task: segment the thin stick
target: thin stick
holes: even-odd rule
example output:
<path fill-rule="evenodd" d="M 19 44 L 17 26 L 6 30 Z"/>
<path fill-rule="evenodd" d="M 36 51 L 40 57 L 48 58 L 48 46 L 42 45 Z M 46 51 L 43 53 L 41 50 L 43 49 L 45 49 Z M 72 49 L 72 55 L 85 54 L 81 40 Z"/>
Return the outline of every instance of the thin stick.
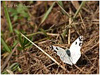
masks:
<path fill-rule="evenodd" d="M 21 33 L 21 35 L 25 38 L 36 47 L 46 55 L 57 64 L 64 70 L 66 71 L 66 68 L 64 67 L 53 58 L 49 55 L 42 49 L 34 43 L 24 35 Z"/>
<path fill-rule="evenodd" d="M 70 28 L 69 30 L 68 33 L 69 31 L 68 36 L 68 44 L 70 44 Z"/>
<path fill-rule="evenodd" d="M 70 44 L 70 29 L 69 27 L 68 34 L 68 44 Z M 71 22 L 71 18 L 69 18 L 69 25 Z M 71 8 L 70 10 L 70 15 L 71 13 Z"/>
<path fill-rule="evenodd" d="M 49 65 L 48 64 L 47 68 L 51 66 L 56 64 L 57 63 L 53 63 Z"/>

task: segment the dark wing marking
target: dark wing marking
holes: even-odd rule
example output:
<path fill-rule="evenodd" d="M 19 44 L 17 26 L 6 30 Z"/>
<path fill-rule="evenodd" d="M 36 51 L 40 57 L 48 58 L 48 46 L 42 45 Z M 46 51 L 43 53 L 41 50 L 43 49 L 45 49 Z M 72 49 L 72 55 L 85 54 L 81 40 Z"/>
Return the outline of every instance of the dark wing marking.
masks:
<path fill-rule="evenodd" d="M 77 42 L 74 43 L 77 45 Z"/>
<path fill-rule="evenodd" d="M 67 55 L 70 57 L 71 55 L 70 50 L 66 50 Z"/>
<path fill-rule="evenodd" d="M 57 46 L 56 49 L 58 50 Z"/>
<path fill-rule="evenodd" d="M 57 51 L 61 49 L 60 47 L 54 46 L 51 45 L 50 47 L 52 50 Z"/>
<path fill-rule="evenodd" d="M 79 43 L 79 46 L 82 46 L 82 43 Z"/>

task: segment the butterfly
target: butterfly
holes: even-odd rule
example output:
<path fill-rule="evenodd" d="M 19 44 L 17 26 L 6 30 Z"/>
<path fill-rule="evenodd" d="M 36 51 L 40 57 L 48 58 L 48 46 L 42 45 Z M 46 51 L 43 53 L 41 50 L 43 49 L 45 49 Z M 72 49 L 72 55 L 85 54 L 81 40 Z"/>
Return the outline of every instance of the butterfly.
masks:
<path fill-rule="evenodd" d="M 52 46 L 51 44 L 50 48 L 55 51 L 56 51 L 57 54 L 64 63 L 66 63 L 70 65 L 76 64 L 79 59 L 81 56 L 81 50 L 80 52 L 83 41 L 83 36 L 79 36 L 71 45 L 69 49 L 64 49 L 60 47 L 56 46 Z"/>

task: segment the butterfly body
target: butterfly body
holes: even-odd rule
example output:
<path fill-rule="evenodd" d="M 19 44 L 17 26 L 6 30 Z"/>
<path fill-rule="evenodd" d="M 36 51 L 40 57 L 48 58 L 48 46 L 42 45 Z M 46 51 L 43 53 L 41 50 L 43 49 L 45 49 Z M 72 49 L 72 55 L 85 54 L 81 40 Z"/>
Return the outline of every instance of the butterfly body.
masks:
<path fill-rule="evenodd" d="M 74 64 L 76 64 L 79 59 L 81 56 L 81 51 L 80 51 L 82 43 L 83 43 L 83 36 L 81 36 L 77 38 L 72 44 L 68 50 L 66 50 L 60 47 L 56 46 L 51 46 L 50 48 L 57 52 L 57 54 L 63 62 L 71 65 Z"/>

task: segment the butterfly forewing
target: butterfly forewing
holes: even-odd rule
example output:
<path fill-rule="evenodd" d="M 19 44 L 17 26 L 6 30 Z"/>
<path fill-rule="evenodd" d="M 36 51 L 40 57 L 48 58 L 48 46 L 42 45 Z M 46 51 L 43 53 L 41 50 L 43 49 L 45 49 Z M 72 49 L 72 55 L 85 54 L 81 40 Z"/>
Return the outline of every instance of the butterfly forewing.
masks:
<path fill-rule="evenodd" d="M 83 43 L 83 36 L 78 37 L 75 41 L 74 41 L 70 47 L 71 56 L 73 64 L 76 64 L 79 59 L 81 56 L 81 51 L 80 51 L 82 43 Z M 81 44 L 81 45 L 80 46 L 80 44 Z"/>

